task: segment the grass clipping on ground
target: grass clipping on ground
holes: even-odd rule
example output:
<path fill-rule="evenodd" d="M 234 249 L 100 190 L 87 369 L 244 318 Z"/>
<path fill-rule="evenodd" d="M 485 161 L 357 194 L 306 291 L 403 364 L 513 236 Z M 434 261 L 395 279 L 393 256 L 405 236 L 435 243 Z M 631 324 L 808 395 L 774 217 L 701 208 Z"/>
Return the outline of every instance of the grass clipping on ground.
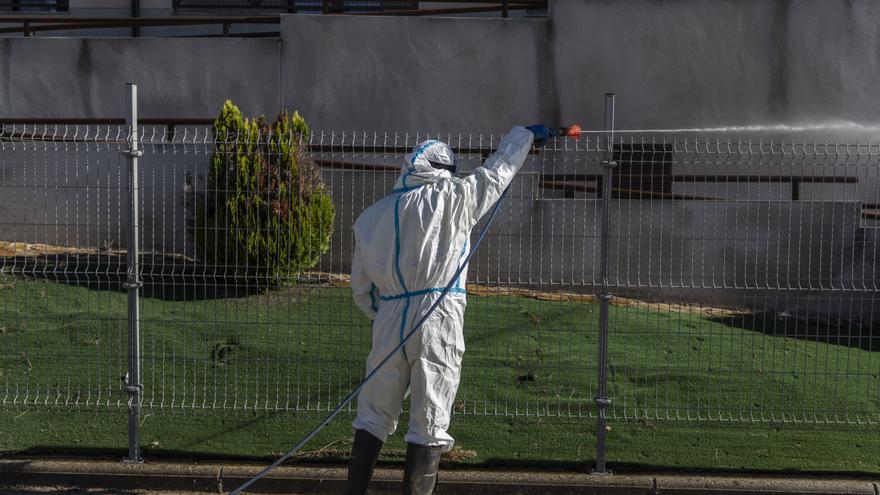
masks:
<path fill-rule="evenodd" d="M 350 458 L 352 445 L 353 441 L 351 437 L 340 438 L 317 449 L 298 452 L 298 453 L 291 457 L 291 461 L 310 459 L 310 460 L 331 458 Z M 454 462 L 460 462 L 473 460 L 477 458 L 477 452 L 473 450 L 463 449 L 458 446 L 454 446 L 451 450 L 442 453 L 441 457 L 443 461 Z M 384 458 L 389 459 L 404 459 L 406 455 L 406 450 L 395 448 L 383 448 L 381 453 Z M 280 452 L 272 452 L 272 457 L 279 457 L 284 454 Z"/>

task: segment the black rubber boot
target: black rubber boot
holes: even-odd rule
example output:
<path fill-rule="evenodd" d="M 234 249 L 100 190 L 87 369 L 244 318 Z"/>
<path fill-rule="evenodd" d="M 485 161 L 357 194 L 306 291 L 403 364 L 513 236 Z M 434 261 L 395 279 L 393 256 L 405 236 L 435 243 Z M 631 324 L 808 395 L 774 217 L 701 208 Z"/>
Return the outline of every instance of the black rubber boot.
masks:
<path fill-rule="evenodd" d="M 347 483 L 345 493 L 347 495 L 361 495 L 365 494 L 375 466 L 379 456 L 383 442 L 365 430 L 356 430 L 355 432 L 351 458 L 349 466 Z"/>
<path fill-rule="evenodd" d="M 434 493 L 438 473 L 442 447 L 438 446 L 424 446 L 408 443 L 404 471 L 404 495 L 430 495 Z"/>

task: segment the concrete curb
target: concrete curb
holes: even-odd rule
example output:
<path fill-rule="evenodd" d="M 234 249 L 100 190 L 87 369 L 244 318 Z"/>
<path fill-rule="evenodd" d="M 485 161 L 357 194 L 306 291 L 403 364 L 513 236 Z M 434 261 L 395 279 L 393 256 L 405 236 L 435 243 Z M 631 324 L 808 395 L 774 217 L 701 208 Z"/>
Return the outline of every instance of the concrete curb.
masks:
<path fill-rule="evenodd" d="M 607 476 L 568 472 L 476 470 L 449 469 L 441 472 L 439 493 L 491 495 L 498 494 L 529 494 L 687 495 L 706 494 L 716 495 L 751 494 L 825 494 L 880 495 L 880 482 L 858 479 L 776 476 L 728 476 L 631 474 Z M 128 464 L 120 462 L 29 459 L 0 460 L 0 486 L 29 485 L 70 485 L 122 490 L 165 490 L 216 493 L 228 492 L 261 470 L 263 466 L 251 465 L 189 462 L 183 463 L 159 462 Z M 277 469 L 254 486 L 254 491 L 262 493 L 298 493 L 335 494 L 343 491 L 346 469 L 337 467 L 285 466 Z M 376 469 L 370 494 L 400 494 L 401 469 Z"/>

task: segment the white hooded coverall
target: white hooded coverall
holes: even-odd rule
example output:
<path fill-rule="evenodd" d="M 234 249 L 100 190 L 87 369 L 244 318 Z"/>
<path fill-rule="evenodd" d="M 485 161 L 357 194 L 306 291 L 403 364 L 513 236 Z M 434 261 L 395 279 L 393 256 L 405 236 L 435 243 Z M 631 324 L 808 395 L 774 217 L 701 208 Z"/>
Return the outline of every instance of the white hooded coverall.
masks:
<path fill-rule="evenodd" d="M 533 133 L 517 125 L 502 139 L 496 152 L 465 178 L 453 177 L 448 171 L 432 167 L 429 161 L 453 164 L 452 150 L 443 142 L 430 140 L 418 145 L 405 163 L 391 194 L 368 207 L 355 222 L 354 229 L 356 243 L 353 254 L 351 282 L 354 300 L 372 321 L 372 348 L 366 363 L 366 373 L 371 372 L 401 341 L 438 298 L 467 254 L 470 232 L 480 218 L 492 208 L 525 161 L 533 140 Z M 406 391 L 411 391 L 409 429 L 404 440 L 413 444 L 451 448 L 454 440 L 447 432 L 454 400 L 459 383 L 461 364 L 465 347 L 462 328 L 466 299 L 466 267 L 451 290 L 418 332 L 360 391 L 354 429 L 363 429 L 384 442 L 395 430 Z"/>

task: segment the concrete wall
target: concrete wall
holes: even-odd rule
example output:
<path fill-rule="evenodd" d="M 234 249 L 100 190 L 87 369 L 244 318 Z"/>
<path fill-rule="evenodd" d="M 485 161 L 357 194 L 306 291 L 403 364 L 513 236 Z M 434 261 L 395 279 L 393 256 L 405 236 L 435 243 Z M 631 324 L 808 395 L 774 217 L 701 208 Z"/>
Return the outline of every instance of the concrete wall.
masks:
<path fill-rule="evenodd" d="M 214 117 L 225 99 L 230 98 L 251 113 L 275 113 L 279 107 L 280 84 L 279 69 L 280 41 L 269 39 L 212 39 L 0 38 L 0 117 L 122 117 L 125 113 L 124 98 L 126 82 L 138 82 L 140 115 L 144 117 Z"/>
<path fill-rule="evenodd" d="M 602 94 L 609 91 L 618 94 L 617 123 L 619 128 L 671 128 L 842 120 L 877 123 L 880 107 L 880 85 L 875 84 L 880 65 L 880 4 L 875 0 L 784 0 L 762 1 L 722 0 L 552 0 L 551 9 L 555 75 L 562 121 L 582 121 L 593 126 L 602 123 Z"/>
<path fill-rule="evenodd" d="M 0 241 L 10 241 L 98 249 L 124 248 L 127 244 L 125 227 L 128 214 L 128 164 L 118 145 L 53 144 L 12 150 L 8 148 L 0 150 Z M 190 184 L 187 177 L 204 178 L 209 164 L 207 154 L 194 152 L 191 146 L 187 150 L 146 146 L 146 152 L 139 161 L 139 177 L 140 245 L 143 251 L 193 254 L 192 242 L 188 239 L 192 232 L 193 205 L 185 203 L 185 192 Z M 202 180 L 193 185 L 200 191 L 206 186 Z"/>
<path fill-rule="evenodd" d="M 617 128 L 666 128 L 830 121 L 878 122 L 880 86 L 874 83 L 880 67 L 880 7 L 877 0 L 777 0 L 770 2 L 731 0 L 552 0 L 550 18 L 414 18 L 290 15 L 283 19 L 281 39 L 154 39 L 0 38 L 0 116 L 103 116 L 120 113 L 120 84 L 131 79 L 140 83 L 145 116 L 211 116 L 223 98 L 233 98 L 254 113 L 273 113 L 281 103 L 302 110 L 315 127 L 377 131 L 502 131 L 517 122 L 579 122 L 592 129 L 602 126 L 603 93 L 612 91 L 618 94 Z"/>
<path fill-rule="evenodd" d="M 284 43 L 283 66 L 285 106 L 299 109 L 318 128 L 400 132 L 428 131 L 499 132 L 521 122 L 556 121 L 558 109 L 553 78 L 549 23 L 544 19 L 480 19 L 319 16 L 285 16 L 282 26 Z"/>
<path fill-rule="evenodd" d="M 583 124 L 595 130 L 603 124 L 603 93 L 616 92 L 618 129 L 715 127 L 781 123 L 794 125 L 848 121 L 876 124 L 880 107 L 880 86 L 873 84 L 880 65 L 880 35 L 874 27 L 880 19 L 877 0 L 781 0 L 770 2 L 745 2 L 738 0 L 633 0 L 553 0 L 549 19 L 420 19 L 287 16 L 282 26 L 284 41 L 285 104 L 302 109 L 319 127 L 395 131 L 453 130 L 501 132 L 513 123 L 539 121 Z M 878 135 L 850 129 L 835 135 L 865 137 Z"/>

